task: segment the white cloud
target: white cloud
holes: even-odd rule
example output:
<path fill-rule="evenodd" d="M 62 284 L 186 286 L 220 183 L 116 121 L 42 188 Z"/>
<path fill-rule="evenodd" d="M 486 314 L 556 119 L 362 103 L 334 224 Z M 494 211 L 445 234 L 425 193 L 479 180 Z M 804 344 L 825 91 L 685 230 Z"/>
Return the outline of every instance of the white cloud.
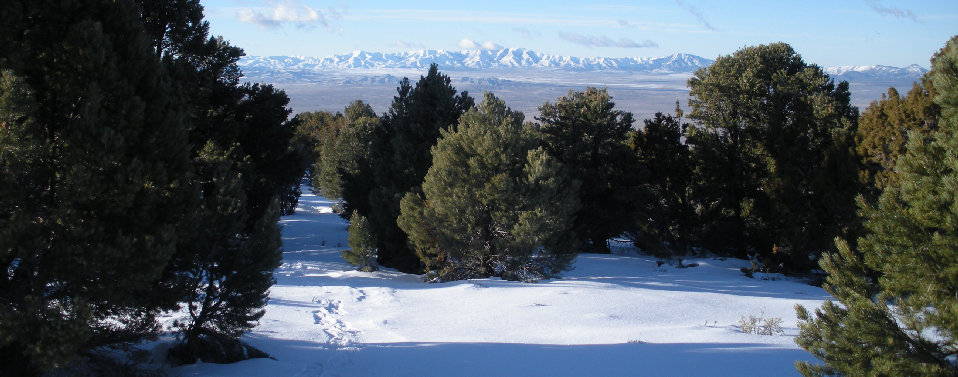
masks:
<path fill-rule="evenodd" d="M 503 48 L 503 46 L 497 43 L 489 41 L 487 41 L 482 44 L 482 49 L 489 50 L 499 50 Z"/>
<path fill-rule="evenodd" d="M 283 24 L 296 24 L 300 26 L 306 26 L 318 24 L 328 27 L 329 25 L 327 19 L 321 12 L 316 10 L 309 6 L 302 4 L 297 0 L 284 0 L 286 1 L 270 2 L 269 10 L 263 9 L 246 8 L 240 9 L 237 13 L 238 21 L 256 24 L 262 28 L 267 29 L 276 28 Z M 334 13 L 335 17 L 340 14 Z"/>
<path fill-rule="evenodd" d="M 479 44 L 478 44 L 470 39 L 466 38 L 462 38 L 457 44 L 460 48 L 472 50 L 473 49 L 478 49 L 480 48 Z"/>
<path fill-rule="evenodd" d="M 563 32 L 558 35 L 564 40 L 589 47 L 607 47 L 630 48 L 649 48 L 660 47 L 655 41 L 647 40 L 641 42 L 637 42 L 628 38 L 621 38 L 617 40 L 614 40 L 606 36 L 600 36 L 584 35 L 573 33 L 567 33 Z"/>
<path fill-rule="evenodd" d="M 457 45 L 461 48 L 467 50 L 498 50 L 503 48 L 503 46 L 497 43 L 491 41 L 487 41 L 480 44 L 468 38 L 464 38 L 459 41 Z"/>

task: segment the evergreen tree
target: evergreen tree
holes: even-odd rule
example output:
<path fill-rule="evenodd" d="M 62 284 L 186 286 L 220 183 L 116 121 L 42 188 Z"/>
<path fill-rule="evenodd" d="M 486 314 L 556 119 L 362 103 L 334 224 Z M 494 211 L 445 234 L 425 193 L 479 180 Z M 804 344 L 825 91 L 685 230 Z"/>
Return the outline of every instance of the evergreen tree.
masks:
<path fill-rule="evenodd" d="M 186 287 L 183 298 L 189 318 L 176 325 L 181 328 L 183 343 L 173 350 L 173 356 L 182 362 L 192 363 L 201 358 L 208 362 L 231 362 L 244 358 L 218 351 L 232 346 L 232 341 L 254 326 L 259 318 L 265 313 L 263 309 L 268 299 L 268 289 L 274 282 L 272 272 L 281 262 L 279 229 L 276 223 L 279 217 L 278 198 L 274 198 L 262 214 L 254 218 L 246 195 L 248 184 L 242 177 L 251 170 L 249 158 L 241 158 L 239 144 L 234 144 L 230 150 L 223 150 L 209 141 L 195 161 L 199 167 L 198 175 L 207 179 L 203 183 L 203 203 L 197 216 L 197 223 L 209 227 L 191 237 L 192 246 L 184 256 L 179 274 L 180 283 Z"/>
<path fill-rule="evenodd" d="M 308 163 L 305 156 L 298 152 L 292 142 L 295 124 L 286 120 L 292 111 L 287 106 L 290 100 L 285 93 L 268 84 L 245 84 L 240 89 L 243 94 L 243 100 L 237 104 L 235 122 L 230 131 L 238 134 L 235 138 L 251 161 L 253 168 L 252 174 L 246 175 L 250 215 L 254 218 L 261 218 L 269 205 L 275 198 L 279 200 L 281 215 L 288 215 L 294 212 L 300 194 L 299 185 Z"/>
<path fill-rule="evenodd" d="M 0 285 L 0 374 L 30 374 L 64 365 L 81 351 L 124 335 L 152 330 L 158 303 L 143 294 L 160 275 L 176 247 L 178 225 L 191 206 L 189 150 L 183 103 L 177 98 L 165 69 L 154 55 L 134 3 L 99 0 L 5 2 L 0 22 L 0 123 L 0 265 L 6 266 Z"/>
<path fill-rule="evenodd" d="M 860 116 L 856 137 L 856 150 L 862 160 L 863 169 L 860 175 L 864 185 L 866 197 L 871 201 L 875 200 L 883 188 L 895 180 L 894 163 L 903 154 L 909 133 L 914 131 L 923 137 L 937 128 L 937 119 L 941 111 L 933 101 L 935 91 L 927 74 L 920 82 L 916 82 L 905 97 L 901 97 L 896 89 L 890 88 L 880 101 L 874 101 Z"/>
<path fill-rule="evenodd" d="M 457 128 L 442 131 L 442 137 L 432 149 L 433 162 L 422 186 L 422 194 L 408 192 L 401 202 L 402 213 L 398 221 L 424 263 L 437 274 L 440 281 L 493 276 L 514 280 L 532 281 L 550 276 L 567 268 L 575 254 L 570 231 L 572 216 L 579 207 L 575 196 L 577 184 L 572 182 L 559 163 L 540 148 L 530 126 L 523 126 L 523 115 L 506 107 L 504 102 L 486 92 L 483 102 L 460 118 Z"/>
<path fill-rule="evenodd" d="M 341 116 L 342 124 L 335 136 L 324 139 L 321 145 L 321 156 L 317 163 L 317 174 L 314 181 L 321 194 L 329 198 L 342 198 L 343 211 L 339 214 L 345 219 L 350 219 L 354 210 L 358 210 L 362 213 L 370 213 L 369 196 L 375 185 L 373 168 L 374 154 L 382 141 L 383 128 L 379 119 L 368 104 L 359 101 L 355 101 L 345 108 L 345 116 Z"/>
<path fill-rule="evenodd" d="M 855 160 L 851 150 L 857 110 L 849 105 L 848 84 L 843 82 L 836 85 L 818 66 L 806 64 L 788 44 L 778 43 L 742 49 L 732 55 L 718 58 L 712 66 L 701 69 L 689 80 L 691 117 L 697 123 L 687 131 L 695 165 L 700 166 L 696 198 L 703 206 L 704 222 L 710 226 L 705 235 L 706 246 L 717 252 L 728 252 L 737 256 L 756 255 L 768 268 L 801 270 L 810 267 L 808 262 L 830 247 L 832 238 L 843 233 L 854 218 L 853 195 L 857 191 Z"/>
<path fill-rule="evenodd" d="M 636 246 L 657 256 L 668 258 L 687 255 L 691 245 L 691 235 L 695 220 L 691 192 L 692 170 L 689 148 L 681 141 L 684 126 L 680 126 L 681 119 L 660 113 L 656 113 L 654 118 L 645 120 L 644 129 L 631 131 L 628 144 L 638 158 L 637 169 L 647 169 L 649 174 L 648 183 L 650 199 L 637 213 L 636 230 L 632 231 Z"/>
<path fill-rule="evenodd" d="M 276 225 L 280 213 L 291 211 L 298 196 L 298 184 L 306 165 L 292 142 L 295 125 L 287 120 L 289 113 L 287 96 L 270 85 L 240 84 L 241 72 L 236 64 L 243 51 L 218 37 L 208 37 L 208 26 L 202 19 L 202 7 L 196 0 L 167 0 L 159 2 L 143 2 L 143 21 L 151 32 L 156 56 L 160 56 L 175 75 L 181 93 L 191 106 L 189 114 L 191 153 L 195 177 L 190 183 L 200 204 L 179 223 L 177 249 L 153 295 L 166 295 L 186 305 L 189 315 L 181 325 L 181 343 L 172 352 L 181 361 L 193 363 L 197 358 L 223 362 L 251 356 L 244 347 L 238 347 L 235 339 L 254 324 L 266 302 L 267 292 L 273 281 L 272 273 L 281 258 L 279 229 Z M 238 348 L 235 355 L 226 355 L 211 351 Z"/>
<path fill-rule="evenodd" d="M 547 103 L 539 107 L 541 116 L 535 119 L 542 123 L 538 126 L 546 151 L 569 168 L 576 180 L 583 182 L 578 195 L 581 206 L 575 217 L 573 229 L 583 243 L 584 250 L 608 253 L 607 239 L 624 233 L 630 225 L 629 219 L 634 213 L 644 194 L 641 189 L 642 179 L 635 157 L 626 144 L 628 133 L 634 121 L 631 113 L 614 109 L 614 102 L 605 89 L 588 88 L 585 92 L 569 92 L 568 96 L 559 98 L 555 103 Z"/>
<path fill-rule="evenodd" d="M 371 231 L 377 240 L 378 255 L 377 262 L 382 266 L 395 268 L 405 272 L 417 272 L 421 270 L 420 262 L 415 253 L 408 247 L 407 236 L 398 226 L 396 221 L 400 214 L 400 201 L 406 193 L 418 191 L 432 162 L 430 150 L 440 136 L 440 131 L 453 126 L 464 112 L 473 106 L 474 102 L 467 92 L 457 93 L 448 76 L 439 73 L 437 65 L 433 64 L 427 73 L 413 87 L 407 78 L 402 80 L 389 110 L 383 117 L 383 140 L 373 156 L 375 188 L 369 194 L 369 212 L 364 214 L 368 218 Z"/>
<path fill-rule="evenodd" d="M 308 163 L 306 174 L 312 186 L 317 193 L 321 193 L 319 176 L 321 168 L 320 163 L 323 149 L 327 147 L 331 141 L 336 139 L 340 130 L 344 124 L 344 116 L 340 113 L 333 114 L 327 111 L 317 111 L 315 112 L 305 112 L 295 115 L 292 121 L 295 125 L 294 138 L 294 144 L 298 145 L 300 149 L 304 151 L 304 155 Z"/>
<path fill-rule="evenodd" d="M 799 371 L 808 376 L 835 375 L 863 376 L 868 375 L 958 376 L 958 340 L 958 241 L 958 135 L 958 37 L 954 37 L 933 57 L 930 77 L 937 92 L 933 101 L 942 109 L 938 129 L 925 138 L 913 131 L 907 143 L 905 153 L 896 164 L 897 180 L 889 181 L 874 208 L 861 201 L 867 235 L 859 240 L 857 251 L 844 242 L 839 242 L 839 251 L 824 258 L 821 265 L 829 274 L 825 288 L 841 305 L 828 301 L 813 314 L 798 305 L 800 334 L 795 342 L 823 361 L 824 365 L 798 363 Z"/>
<path fill-rule="evenodd" d="M 343 258 L 349 263 L 358 267 L 359 271 L 367 272 L 371 272 L 377 269 L 374 263 L 376 253 L 375 240 L 369 232 L 368 223 L 365 217 L 354 211 L 350 218 L 350 224 L 348 230 L 349 234 L 348 238 L 350 249 L 342 251 Z"/>

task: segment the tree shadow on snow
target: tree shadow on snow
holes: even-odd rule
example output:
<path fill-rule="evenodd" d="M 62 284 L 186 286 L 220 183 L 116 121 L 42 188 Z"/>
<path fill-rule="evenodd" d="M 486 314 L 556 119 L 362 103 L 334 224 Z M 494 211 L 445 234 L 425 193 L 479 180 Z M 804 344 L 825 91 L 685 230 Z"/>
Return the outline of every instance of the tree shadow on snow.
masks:
<path fill-rule="evenodd" d="M 517 344 L 513 343 L 436 343 L 426 342 L 355 344 L 347 346 L 335 346 L 306 341 L 282 340 L 253 336 L 249 338 L 251 344 L 271 352 L 282 369 L 297 369 L 296 365 L 307 364 L 322 371 L 324 375 L 357 376 L 642 376 L 777 376 L 799 375 L 793 366 L 796 360 L 816 362 L 813 356 L 803 350 L 759 344 L 740 343 L 724 344 L 684 343 L 656 344 L 636 342 L 620 344 L 580 345 Z M 255 375 L 256 370 L 238 368 L 237 375 Z"/>

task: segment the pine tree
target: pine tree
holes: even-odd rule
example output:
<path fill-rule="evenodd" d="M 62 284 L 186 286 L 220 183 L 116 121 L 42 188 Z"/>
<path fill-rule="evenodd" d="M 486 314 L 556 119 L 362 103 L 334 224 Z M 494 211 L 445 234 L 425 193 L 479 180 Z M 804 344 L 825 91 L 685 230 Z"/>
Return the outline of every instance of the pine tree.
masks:
<path fill-rule="evenodd" d="M 395 268 L 405 272 L 418 272 L 422 269 L 414 251 L 409 249 L 406 234 L 398 227 L 396 220 L 400 214 L 400 202 L 406 193 L 418 191 L 432 162 L 430 150 L 440 136 L 440 131 L 453 126 L 464 112 L 473 106 L 474 102 L 467 92 L 457 93 L 448 76 L 439 73 L 437 65 L 433 64 L 427 73 L 413 87 L 407 79 L 402 80 L 390 108 L 382 120 L 385 129 L 382 138 L 383 142 L 376 150 L 373 160 L 375 187 L 369 194 L 369 212 L 364 215 L 368 218 L 371 231 L 377 240 L 378 255 L 377 262 L 382 266 Z"/>
<path fill-rule="evenodd" d="M 668 258 L 687 255 L 691 245 L 691 235 L 695 220 L 691 192 L 692 168 L 689 149 L 681 140 L 684 127 L 680 125 L 681 119 L 660 113 L 656 113 L 654 118 L 645 120 L 644 129 L 631 131 L 628 145 L 638 157 L 638 164 L 634 169 L 647 169 L 648 173 L 649 201 L 637 212 L 638 216 L 633 234 L 636 246 L 657 256 Z"/>
<path fill-rule="evenodd" d="M 288 121 L 288 96 L 269 85 L 240 84 L 241 72 L 236 63 L 244 51 L 219 37 L 209 37 L 207 24 L 202 19 L 202 6 L 196 0 L 166 0 L 153 2 L 141 1 L 143 22 L 148 25 L 156 56 L 160 56 L 175 76 L 181 95 L 189 102 L 191 155 L 195 174 L 189 183 L 199 204 L 179 222 L 177 250 L 156 286 L 156 295 L 167 296 L 186 305 L 188 316 L 181 324 L 180 342 L 172 352 L 181 362 L 192 362 L 198 359 L 225 362 L 254 356 L 247 347 L 239 345 L 236 339 L 262 316 L 268 290 L 273 283 L 272 271 L 277 267 L 281 256 L 279 228 L 276 224 L 280 213 L 291 211 L 298 196 L 298 183 L 305 168 L 304 161 L 293 143 L 294 125 Z M 224 355 L 220 350 L 233 350 Z"/>
<path fill-rule="evenodd" d="M 345 108 L 345 116 L 340 117 L 341 121 L 335 134 L 325 138 L 321 144 L 321 156 L 317 163 L 317 173 L 314 182 L 321 194 L 329 198 L 342 198 L 343 211 L 339 215 L 345 219 L 351 219 L 352 213 L 356 210 L 366 214 L 370 213 L 369 196 L 375 186 L 373 165 L 375 152 L 383 141 L 383 128 L 379 118 L 375 114 L 370 106 L 361 101 L 355 101 Z"/>
<path fill-rule="evenodd" d="M 941 108 L 940 129 L 923 138 L 915 131 L 909 136 L 905 153 L 896 164 L 898 179 L 886 186 L 875 207 L 860 199 L 865 220 L 866 235 L 859 239 L 857 251 L 844 242 L 838 242 L 839 251 L 824 258 L 821 265 L 829 274 L 825 288 L 840 304 L 828 301 L 813 314 L 801 306 L 797 307 L 800 331 L 796 342 L 824 362 L 824 366 L 798 362 L 799 371 L 808 376 L 838 375 L 958 376 L 958 340 L 958 245 L 958 167 L 958 37 L 954 37 L 932 59 L 931 79 L 936 90 L 935 103 Z"/>
<path fill-rule="evenodd" d="M 335 139 L 344 118 L 341 113 L 334 114 L 327 111 L 316 111 L 314 112 L 304 112 L 296 114 L 291 121 L 294 125 L 293 144 L 300 149 L 307 163 L 307 169 L 306 176 L 315 190 L 319 190 L 321 184 L 316 181 L 321 168 L 319 164 L 324 146 L 327 141 Z"/>
<path fill-rule="evenodd" d="M 349 234 L 348 238 L 350 249 L 341 251 L 343 258 L 349 263 L 358 267 L 358 271 L 371 272 L 377 269 L 374 263 L 376 253 L 375 240 L 369 231 L 368 222 L 365 217 L 354 211 L 350 217 Z"/>
<path fill-rule="evenodd" d="M 295 125 L 287 119 L 292 110 L 287 107 L 289 100 L 284 91 L 275 89 L 271 84 L 245 84 L 240 88 L 244 98 L 236 106 L 235 122 L 231 127 L 245 154 L 249 157 L 253 167 L 253 173 L 248 175 L 247 189 L 251 216 L 256 219 L 261 218 L 272 201 L 277 198 L 280 202 L 280 215 L 292 214 L 300 196 L 299 185 L 307 165 L 306 157 L 300 154 L 292 143 Z"/>
<path fill-rule="evenodd" d="M 622 234 L 630 225 L 630 219 L 644 195 L 641 188 L 642 180 L 635 157 L 626 144 L 628 133 L 634 121 L 631 113 L 614 109 L 612 98 L 605 89 L 588 88 L 585 92 L 570 91 L 568 95 L 560 98 L 554 103 L 547 103 L 539 107 L 540 114 L 538 130 L 541 134 L 546 151 L 571 170 L 574 179 L 583 182 L 578 195 L 581 206 L 575 217 L 573 229 L 580 238 L 584 251 L 610 253 L 607 243 L 609 238 Z"/>
<path fill-rule="evenodd" d="M 0 285 L 0 374 L 34 373 L 63 365 L 82 351 L 124 335 L 153 330 L 152 316 L 160 305 L 145 294 L 175 251 L 178 225 L 193 203 L 188 186 L 191 172 L 184 105 L 177 99 L 167 72 L 152 51 L 133 3 L 86 0 L 69 2 L 57 1 L 9 2 L 0 16 L 0 113 L 0 264 L 6 267 Z"/>
<path fill-rule="evenodd" d="M 408 235 L 422 261 L 443 281 L 478 277 L 499 276 L 507 279 L 530 281 L 550 276 L 565 269 L 574 257 L 573 238 L 570 233 L 572 216 L 578 208 L 575 196 L 576 188 L 560 164 L 540 148 L 530 126 L 523 126 L 523 115 L 506 107 L 503 101 L 486 92 L 483 103 L 463 115 L 455 129 L 442 131 L 442 136 L 432 151 L 433 162 L 422 186 L 422 194 L 409 193 L 402 199 L 399 225 Z"/>
<path fill-rule="evenodd" d="M 844 82 L 836 84 L 817 66 L 808 64 L 786 43 L 744 48 L 731 55 L 718 58 L 712 66 L 698 70 L 689 80 L 691 117 L 697 123 L 687 131 L 695 165 L 700 165 L 697 187 L 697 201 L 703 204 L 704 222 L 711 227 L 705 235 L 706 246 L 716 252 L 727 252 L 740 257 L 756 254 L 770 269 L 801 270 L 810 267 L 808 262 L 830 248 L 832 237 L 843 234 L 854 217 L 853 196 L 857 190 L 854 157 L 851 152 L 857 110 L 849 105 L 848 85 Z"/>
<path fill-rule="evenodd" d="M 279 230 L 276 223 L 279 217 L 278 199 L 274 199 L 261 215 L 254 218 L 246 194 L 248 185 L 243 178 L 250 170 L 250 160 L 241 158 L 239 144 L 234 144 L 230 150 L 223 150 L 210 141 L 195 160 L 200 168 L 198 174 L 207 179 L 203 184 L 203 202 L 196 222 L 208 228 L 194 234 L 190 241 L 192 246 L 186 253 L 182 253 L 178 273 L 179 283 L 186 288 L 183 299 L 189 317 L 180 323 L 182 343 L 172 350 L 178 361 L 190 363 L 200 359 L 209 362 L 233 362 L 244 358 L 220 351 L 231 347 L 232 341 L 254 326 L 259 318 L 265 313 L 262 308 L 267 303 L 269 287 L 273 284 L 272 271 L 279 266 L 281 259 Z"/>

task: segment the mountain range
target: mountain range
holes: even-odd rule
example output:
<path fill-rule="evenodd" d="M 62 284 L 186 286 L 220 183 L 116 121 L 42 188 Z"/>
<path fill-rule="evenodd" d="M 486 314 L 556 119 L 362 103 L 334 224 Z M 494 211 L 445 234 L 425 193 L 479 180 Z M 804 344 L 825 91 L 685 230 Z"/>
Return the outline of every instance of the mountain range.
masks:
<path fill-rule="evenodd" d="M 318 73 L 322 71 L 357 71 L 380 72 L 392 70 L 423 70 L 433 63 L 438 64 L 441 70 L 469 71 L 488 70 L 524 70 L 528 69 L 575 72 L 623 72 L 653 74 L 691 73 L 699 68 L 711 65 L 713 60 L 690 54 L 680 53 L 658 58 L 632 57 L 615 58 L 597 57 L 575 57 L 545 54 L 526 49 L 507 48 L 499 50 L 467 50 L 463 51 L 423 50 L 390 53 L 359 51 L 322 57 L 284 56 L 249 56 L 241 59 L 239 65 L 249 77 L 270 77 L 280 73 L 292 74 L 290 79 L 295 79 L 298 74 Z M 902 68 L 879 65 L 851 66 L 826 67 L 825 71 L 836 78 L 875 79 L 916 79 L 926 72 L 925 68 L 915 65 Z"/>
<path fill-rule="evenodd" d="M 323 57 L 279 56 L 244 56 L 238 63 L 248 81 L 276 84 L 289 94 L 292 108 L 297 112 L 321 110 L 340 111 L 354 99 L 363 99 L 379 112 L 389 107 L 401 78 L 408 77 L 414 81 L 434 63 L 438 64 L 441 72 L 448 75 L 457 89 L 472 93 L 493 92 L 512 107 L 528 114 L 536 114 L 539 105 L 566 94 L 570 89 L 581 90 L 587 87 L 606 87 L 615 98 L 617 105 L 634 112 L 638 117 L 651 117 L 656 112 L 674 109 L 676 101 L 685 102 L 688 95 L 687 80 L 697 69 L 711 65 L 713 60 L 690 54 L 677 54 L 656 58 L 631 58 L 573 57 L 538 53 L 529 49 L 469 50 L 467 51 L 425 50 L 391 53 L 359 51 Z M 877 65 L 826 67 L 824 71 L 837 81 L 849 81 L 852 94 L 852 104 L 863 108 L 886 93 L 889 87 L 895 87 L 905 92 L 928 70 L 916 65 L 901 68 Z"/>
<path fill-rule="evenodd" d="M 448 51 L 444 50 L 420 50 L 404 52 L 390 53 L 358 51 L 324 57 L 256 56 L 245 57 L 239 62 L 243 71 L 284 70 L 296 70 L 305 71 L 312 70 L 423 69 L 436 62 L 441 69 L 472 70 L 503 68 L 509 69 L 524 68 L 539 68 L 578 71 L 622 71 L 659 73 L 690 72 L 700 67 L 711 65 L 712 60 L 689 54 L 679 54 L 658 58 L 641 58 L 637 57 L 615 58 L 591 57 L 584 58 L 544 54 L 525 49 L 485 50 Z"/>

